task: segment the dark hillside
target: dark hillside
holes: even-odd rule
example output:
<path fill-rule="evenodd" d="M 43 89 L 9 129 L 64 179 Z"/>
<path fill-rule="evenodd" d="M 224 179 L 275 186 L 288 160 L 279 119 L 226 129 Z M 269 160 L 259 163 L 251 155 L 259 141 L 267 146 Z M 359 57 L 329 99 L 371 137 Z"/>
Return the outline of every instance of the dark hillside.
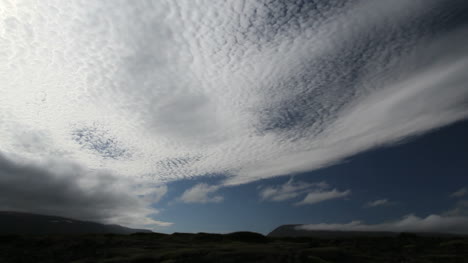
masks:
<path fill-rule="evenodd" d="M 18 212 L 2 211 L 4 212 L 0 212 L 0 234 L 70 234 L 87 234 L 91 233 L 102 234 L 106 233 L 121 234 L 129 234 L 139 232 L 150 232 L 152 231 L 127 228 L 119 225 L 108 225 L 92 222 L 83 221 L 66 218 L 55 216 L 42 215 Z"/>

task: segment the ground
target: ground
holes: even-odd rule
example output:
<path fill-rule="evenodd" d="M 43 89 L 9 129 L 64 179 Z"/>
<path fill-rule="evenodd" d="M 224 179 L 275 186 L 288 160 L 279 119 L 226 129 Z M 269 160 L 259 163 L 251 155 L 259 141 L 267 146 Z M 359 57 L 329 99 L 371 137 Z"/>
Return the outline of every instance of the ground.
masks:
<path fill-rule="evenodd" d="M 102 234 L 96 235 L 40 235 L 30 236 L 8 235 L 0 236 L 0 262 L 12 263 L 17 262 L 71 262 L 75 263 L 98 262 L 116 263 L 130 262 L 134 263 L 141 262 L 263 262 L 315 262 L 319 263 L 348 262 L 468 262 L 468 237 L 424 237 L 411 234 L 401 234 L 395 237 L 367 237 L 332 239 L 312 238 L 274 238 L 248 232 L 238 232 L 226 235 L 214 234 L 187 234 L 177 233 L 170 235 L 145 233 L 128 235 Z"/>

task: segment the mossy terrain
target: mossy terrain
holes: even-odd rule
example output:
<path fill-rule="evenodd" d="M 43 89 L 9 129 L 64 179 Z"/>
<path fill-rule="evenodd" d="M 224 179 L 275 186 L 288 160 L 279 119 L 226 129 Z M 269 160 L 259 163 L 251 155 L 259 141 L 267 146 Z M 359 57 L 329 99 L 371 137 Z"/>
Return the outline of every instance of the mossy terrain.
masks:
<path fill-rule="evenodd" d="M 126 262 L 140 263 L 151 262 L 312 262 L 322 263 L 337 262 L 468 262 L 468 237 L 427 237 L 408 234 L 404 234 L 394 237 L 366 237 L 331 239 L 310 238 L 306 237 L 294 238 L 273 238 L 250 232 L 237 232 L 225 235 L 201 233 L 197 234 L 189 234 L 177 233 L 170 235 L 151 233 L 142 233 L 127 235 L 106 234 L 86 235 L 6 235 L 0 236 L 0 262 L 26 262 L 71 262 L 76 263 L 99 262 L 115 263 Z"/>

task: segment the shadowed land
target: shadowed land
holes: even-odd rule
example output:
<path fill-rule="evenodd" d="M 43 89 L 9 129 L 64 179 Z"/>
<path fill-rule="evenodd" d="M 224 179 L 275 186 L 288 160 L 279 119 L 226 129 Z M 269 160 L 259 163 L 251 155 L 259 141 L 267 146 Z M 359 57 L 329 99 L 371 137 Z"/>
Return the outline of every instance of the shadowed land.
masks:
<path fill-rule="evenodd" d="M 97 262 L 116 263 L 173 262 L 312 262 L 322 263 L 341 262 L 468 262 L 468 237 L 455 235 L 378 232 L 299 231 L 292 225 L 280 226 L 267 236 L 251 232 L 237 232 L 228 234 L 188 233 L 160 234 L 145 230 L 132 229 L 114 225 L 107 225 L 58 217 L 14 212 L 0 212 L 0 263 L 31 262 L 67 262 L 80 263 Z"/>
<path fill-rule="evenodd" d="M 170 235 L 155 233 L 139 233 L 127 235 L 109 234 L 63 235 L 0 235 L 0 262 L 72 262 L 76 263 L 95 262 L 213 262 L 315 262 L 319 263 L 334 262 L 468 262 L 468 237 L 436 237 L 420 236 L 413 234 L 403 234 L 393 237 L 371 237 L 337 238 L 329 239 L 305 237 L 291 238 L 281 238 L 267 237 L 260 234 L 249 232 L 238 232 L 229 234 L 213 234 L 201 233 L 195 234 L 175 233 Z"/>

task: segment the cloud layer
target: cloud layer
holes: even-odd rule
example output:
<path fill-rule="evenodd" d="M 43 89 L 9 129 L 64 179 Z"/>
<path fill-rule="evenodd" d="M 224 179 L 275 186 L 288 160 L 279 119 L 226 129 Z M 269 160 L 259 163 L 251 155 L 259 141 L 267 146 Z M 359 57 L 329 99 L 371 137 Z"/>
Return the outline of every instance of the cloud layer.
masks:
<path fill-rule="evenodd" d="M 422 232 L 443 233 L 464 234 L 468 234 L 468 200 L 459 200 L 453 208 L 441 214 L 432 214 L 425 217 L 419 217 L 413 214 L 409 214 L 397 220 L 374 224 L 367 224 L 361 221 L 356 220 L 348 223 L 339 224 L 330 223 L 310 224 L 298 226 L 298 229 L 309 230 L 351 231 L 379 231 L 402 232 Z"/>
<path fill-rule="evenodd" d="M 234 185 L 270 177 L 319 168 L 370 148 L 389 143 L 464 119 L 468 116 L 467 97 L 468 37 L 466 23 L 462 18 L 468 8 L 466 2 L 457 0 L 447 4 L 442 0 L 360 1 L 294 2 L 236 1 L 156 1 L 148 2 L 118 1 L 74 2 L 52 1 L 2 2 L 0 77 L 2 84 L 0 88 L 0 152 L 12 160 L 18 156 L 34 162 L 45 162 L 51 159 L 75 162 L 88 169 L 109 171 L 119 179 L 149 178 L 159 183 L 210 174 L 231 175 L 223 184 Z M 318 200 L 319 196 L 309 196 L 310 200 Z M 347 193 L 335 192 L 343 197 Z"/>
<path fill-rule="evenodd" d="M 430 215 L 424 218 L 423 218 L 410 214 L 398 220 L 391 222 L 376 224 L 366 224 L 360 221 L 353 221 L 349 223 L 341 224 L 312 224 L 299 226 L 298 229 L 309 230 L 320 230 L 343 231 L 379 231 L 402 232 L 423 232 L 464 234 L 468 234 L 468 217 L 464 216 L 452 216 Z"/>

